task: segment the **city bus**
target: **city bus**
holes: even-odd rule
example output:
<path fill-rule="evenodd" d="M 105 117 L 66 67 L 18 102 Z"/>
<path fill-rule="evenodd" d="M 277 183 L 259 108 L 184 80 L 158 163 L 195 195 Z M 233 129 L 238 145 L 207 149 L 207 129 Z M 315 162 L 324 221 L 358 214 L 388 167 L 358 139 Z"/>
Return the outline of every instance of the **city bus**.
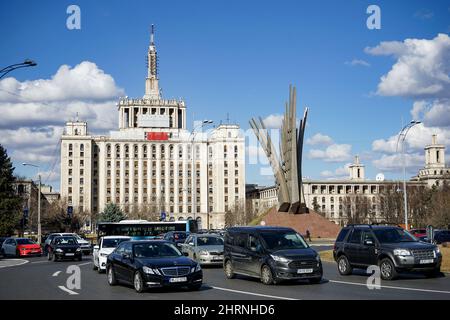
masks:
<path fill-rule="evenodd" d="M 145 220 L 123 220 L 119 222 L 99 222 L 97 225 L 97 230 L 98 238 L 105 236 L 117 235 L 130 236 L 133 240 L 152 239 L 171 231 L 184 231 L 190 233 L 194 233 L 198 232 L 197 221 L 188 219 L 190 220 L 167 222 L 162 221 L 160 222 L 152 222 Z"/>

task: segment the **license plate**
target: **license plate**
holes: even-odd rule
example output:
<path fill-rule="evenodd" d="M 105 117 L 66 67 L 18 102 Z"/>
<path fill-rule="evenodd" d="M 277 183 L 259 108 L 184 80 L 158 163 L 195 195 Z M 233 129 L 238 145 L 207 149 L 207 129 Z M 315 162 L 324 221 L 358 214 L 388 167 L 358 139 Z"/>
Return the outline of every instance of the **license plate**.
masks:
<path fill-rule="evenodd" d="M 309 273 L 313 273 L 313 269 L 311 268 L 309 269 L 299 269 L 298 268 L 297 273 L 302 274 Z"/>
<path fill-rule="evenodd" d="M 428 264 L 433 263 L 433 259 L 423 259 L 425 260 L 420 260 L 420 264 Z"/>
<path fill-rule="evenodd" d="M 69 256 L 74 256 L 74 253 L 67 253 L 64 255 Z"/>
<path fill-rule="evenodd" d="M 170 282 L 172 283 L 185 282 L 187 281 L 187 277 L 180 277 L 176 278 L 170 278 L 169 281 Z"/>

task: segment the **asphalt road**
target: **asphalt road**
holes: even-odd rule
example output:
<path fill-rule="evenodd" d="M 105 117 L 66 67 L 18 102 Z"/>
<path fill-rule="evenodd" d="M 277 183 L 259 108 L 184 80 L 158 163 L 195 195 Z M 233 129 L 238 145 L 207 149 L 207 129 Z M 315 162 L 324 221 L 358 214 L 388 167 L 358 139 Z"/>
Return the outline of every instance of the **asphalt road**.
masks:
<path fill-rule="evenodd" d="M 420 275 L 405 275 L 394 281 L 382 281 L 380 289 L 368 289 L 366 282 L 368 277 L 362 270 L 350 276 L 340 276 L 334 263 L 323 262 L 324 272 L 324 278 L 321 284 L 312 285 L 307 282 L 284 283 L 276 286 L 265 286 L 256 279 L 241 277 L 230 280 L 226 279 L 221 268 L 204 268 L 204 278 L 203 287 L 198 291 L 159 289 L 141 294 L 135 293 L 133 288 L 120 285 L 112 287 L 108 285 L 105 274 L 99 274 L 92 269 L 91 256 L 85 256 L 82 262 L 53 262 L 47 261 L 46 257 L 38 257 L 22 259 L 0 259 L 0 299 L 118 299 L 122 300 L 135 299 L 207 300 L 211 299 L 232 300 L 275 299 L 421 299 L 439 300 L 443 299 L 450 300 L 450 275 L 432 279 L 427 279 Z M 81 289 L 67 289 L 67 279 L 72 275 L 66 272 L 69 265 L 76 265 L 80 267 L 81 273 Z M 319 250 L 329 249 L 325 244 L 315 248 Z"/>

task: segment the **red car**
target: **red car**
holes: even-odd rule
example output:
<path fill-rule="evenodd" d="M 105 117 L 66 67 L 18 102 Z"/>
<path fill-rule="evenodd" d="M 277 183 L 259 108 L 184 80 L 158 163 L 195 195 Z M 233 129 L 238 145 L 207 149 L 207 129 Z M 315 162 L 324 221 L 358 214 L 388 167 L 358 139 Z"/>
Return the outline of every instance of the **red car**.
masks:
<path fill-rule="evenodd" d="M 425 237 L 426 237 L 427 233 L 426 234 L 426 229 L 412 229 L 408 231 L 410 232 L 408 233 L 410 233 L 416 237 L 416 238 Z"/>
<path fill-rule="evenodd" d="M 16 256 L 18 257 L 34 255 L 42 255 L 42 249 L 40 245 L 27 238 L 9 238 L 4 241 L 1 250 L 4 256 Z"/>

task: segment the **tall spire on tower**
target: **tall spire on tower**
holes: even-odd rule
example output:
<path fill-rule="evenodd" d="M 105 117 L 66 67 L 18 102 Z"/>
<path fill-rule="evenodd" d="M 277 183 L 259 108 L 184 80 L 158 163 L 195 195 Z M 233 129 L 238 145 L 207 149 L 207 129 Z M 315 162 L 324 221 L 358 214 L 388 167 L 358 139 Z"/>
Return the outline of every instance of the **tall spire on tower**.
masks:
<path fill-rule="evenodd" d="M 156 99 L 160 99 L 160 93 L 158 85 L 157 53 L 155 44 L 154 43 L 154 26 L 152 23 L 151 27 L 150 44 L 149 46 L 147 59 L 148 61 L 148 72 L 146 80 L 145 91 L 144 98 Z"/>

